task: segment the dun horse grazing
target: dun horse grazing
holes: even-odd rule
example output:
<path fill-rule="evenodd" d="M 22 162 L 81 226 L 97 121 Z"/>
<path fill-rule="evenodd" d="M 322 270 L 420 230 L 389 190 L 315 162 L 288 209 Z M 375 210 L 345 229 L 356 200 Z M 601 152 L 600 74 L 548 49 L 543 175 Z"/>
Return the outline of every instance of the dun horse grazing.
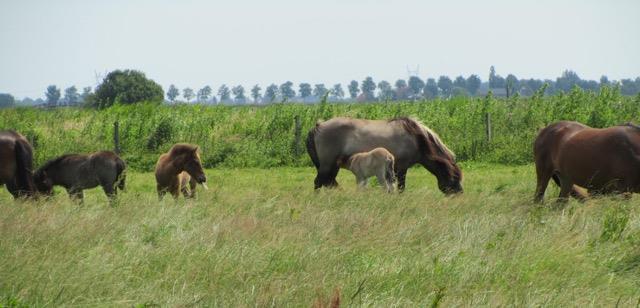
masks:
<path fill-rule="evenodd" d="M 387 192 L 393 192 L 395 179 L 394 162 L 394 156 L 389 151 L 384 148 L 376 148 L 368 152 L 358 153 L 353 155 L 349 158 L 345 167 L 354 173 L 359 187 L 366 187 L 368 178 L 373 176 L 377 176 L 378 183 L 386 188 Z"/>
<path fill-rule="evenodd" d="M 0 165 L 0 185 L 5 184 L 8 190 L 15 198 L 30 197 L 34 196 L 35 189 L 32 176 L 33 160 L 33 150 L 31 146 L 24 136 L 14 131 L 1 131 L 0 134 Z"/>
<path fill-rule="evenodd" d="M 402 191 L 405 186 L 405 180 L 407 169 L 415 164 L 420 164 L 437 177 L 439 190 L 447 194 L 460 193 L 464 190 L 461 185 L 462 173 L 455 161 L 454 155 L 434 132 L 419 122 L 409 118 L 403 117 L 390 120 L 369 120 L 346 118 L 336 118 L 317 124 L 309 133 L 307 139 L 307 150 L 317 170 L 317 175 L 315 179 L 315 188 L 337 186 L 336 177 L 340 167 L 338 163 L 346 161 L 353 155 L 357 153 L 366 152 L 378 147 L 386 148 L 395 158 L 395 170 L 398 183 L 398 190 Z"/>
<path fill-rule="evenodd" d="M 116 196 L 118 189 L 124 190 L 125 186 L 126 164 L 118 155 L 110 151 L 101 151 L 87 155 L 81 154 L 67 154 L 51 160 L 47 162 L 35 172 L 34 179 L 38 191 L 45 194 L 52 195 L 53 191 L 53 186 L 58 185 L 64 187 L 72 199 L 82 202 L 84 197 L 83 190 L 101 186 L 111 203 Z"/>
<path fill-rule="evenodd" d="M 157 190 L 160 200 L 168 192 L 172 194 L 174 198 L 178 198 L 181 190 L 186 197 L 191 197 L 195 196 L 195 189 L 196 183 L 202 184 L 205 188 L 206 177 L 203 170 L 198 152 L 198 146 L 187 144 L 177 144 L 172 147 L 168 153 L 165 153 L 160 156 L 156 165 L 155 173 L 157 184 Z M 190 192 L 186 187 L 186 182 L 190 183 Z"/>
<path fill-rule="evenodd" d="M 629 124 L 601 129 L 592 128 L 576 122 L 563 121 L 552 124 L 541 130 L 535 141 L 534 150 L 537 178 L 537 185 L 535 195 L 535 202 L 542 201 L 549 180 L 553 179 L 560 188 L 559 201 L 566 201 L 570 195 L 581 200 L 587 196 L 576 186 L 588 189 L 589 193 L 598 194 L 633 192 L 640 192 L 640 127 Z"/>

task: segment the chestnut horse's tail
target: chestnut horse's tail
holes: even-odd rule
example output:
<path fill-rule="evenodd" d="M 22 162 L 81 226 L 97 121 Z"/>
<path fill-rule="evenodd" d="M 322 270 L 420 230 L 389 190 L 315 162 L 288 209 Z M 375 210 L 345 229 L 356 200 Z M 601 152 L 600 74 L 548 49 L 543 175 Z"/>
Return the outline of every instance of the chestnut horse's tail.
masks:
<path fill-rule="evenodd" d="M 33 155 L 31 147 L 26 141 L 18 139 L 15 142 L 14 148 L 16 164 L 16 179 L 19 195 L 29 196 L 34 193 L 33 173 Z"/>
<path fill-rule="evenodd" d="M 117 176 L 116 185 L 119 190 L 124 191 L 125 187 L 126 171 L 126 165 L 124 161 L 118 157 L 116 161 L 116 170 Z"/>
<path fill-rule="evenodd" d="M 306 142 L 307 151 L 316 169 L 319 169 L 320 165 L 315 143 L 315 136 L 317 132 L 319 127 L 318 123 L 317 123 L 314 128 L 310 130 L 307 137 Z"/>

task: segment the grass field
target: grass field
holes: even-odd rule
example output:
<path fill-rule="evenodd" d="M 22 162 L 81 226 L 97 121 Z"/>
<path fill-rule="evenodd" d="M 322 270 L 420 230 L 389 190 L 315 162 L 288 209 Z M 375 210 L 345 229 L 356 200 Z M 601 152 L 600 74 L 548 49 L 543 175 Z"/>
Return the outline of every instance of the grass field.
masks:
<path fill-rule="evenodd" d="M 313 168 L 239 169 L 207 170 L 210 190 L 202 192 L 195 201 L 157 201 L 152 173 L 128 173 L 128 191 L 121 195 L 120 204 L 112 209 L 99 189 L 88 191 L 85 206 L 75 205 L 59 190 L 53 201 L 36 203 L 14 203 L 4 187 L 0 194 L 0 306 L 141 306 L 307 306 L 326 301 L 339 289 L 343 305 L 386 306 L 521 306 L 636 306 L 640 298 L 640 199 L 604 198 L 591 200 L 583 204 L 572 201 L 561 209 L 548 200 L 543 207 L 531 203 L 535 173 L 530 165 L 516 167 L 463 163 L 465 194 L 448 199 L 437 190 L 434 177 L 422 169 L 411 169 L 406 193 L 389 195 L 373 187 L 364 192 L 356 190 L 352 174 L 342 171 L 339 176 L 340 189 L 316 192 L 312 191 Z M 555 187 L 548 191 L 548 196 L 558 194 Z"/>

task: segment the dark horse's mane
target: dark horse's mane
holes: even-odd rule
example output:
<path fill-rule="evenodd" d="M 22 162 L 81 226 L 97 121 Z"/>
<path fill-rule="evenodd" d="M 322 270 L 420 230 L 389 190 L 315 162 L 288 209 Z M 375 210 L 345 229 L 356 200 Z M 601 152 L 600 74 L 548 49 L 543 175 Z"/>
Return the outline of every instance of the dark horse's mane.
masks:
<path fill-rule="evenodd" d="M 169 150 L 169 155 L 173 157 L 187 152 L 192 152 L 197 149 L 197 146 L 189 144 L 183 143 L 178 143 L 180 144 L 176 144 Z"/>
<path fill-rule="evenodd" d="M 77 154 L 65 154 L 63 155 L 49 160 L 42 165 L 38 170 L 46 170 L 52 167 L 53 166 L 57 165 L 64 160 L 70 157 L 77 156 L 79 155 Z"/>

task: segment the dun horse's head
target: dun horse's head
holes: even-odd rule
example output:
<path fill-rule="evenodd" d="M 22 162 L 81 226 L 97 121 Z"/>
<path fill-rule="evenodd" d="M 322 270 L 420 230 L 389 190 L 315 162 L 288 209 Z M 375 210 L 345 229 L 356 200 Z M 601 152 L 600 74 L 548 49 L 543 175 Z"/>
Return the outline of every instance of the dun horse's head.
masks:
<path fill-rule="evenodd" d="M 457 164 L 455 159 L 455 155 L 440 139 L 437 134 L 427 129 L 428 153 L 424 166 L 435 175 L 438 181 L 438 186 L 441 191 L 447 195 L 459 194 L 463 192 L 462 183 L 462 174 L 461 170 Z"/>
<path fill-rule="evenodd" d="M 46 171 L 41 169 L 36 171 L 33 178 L 36 190 L 40 193 L 47 196 L 52 196 L 53 194 L 53 183 L 52 181 L 46 172 Z"/>
<path fill-rule="evenodd" d="M 186 171 L 200 184 L 205 183 L 207 179 L 203 169 L 198 151 L 198 146 L 193 146 L 185 145 L 183 149 L 182 148 L 178 157 L 178 165 L 182 166 L 182 169 Z"/>

